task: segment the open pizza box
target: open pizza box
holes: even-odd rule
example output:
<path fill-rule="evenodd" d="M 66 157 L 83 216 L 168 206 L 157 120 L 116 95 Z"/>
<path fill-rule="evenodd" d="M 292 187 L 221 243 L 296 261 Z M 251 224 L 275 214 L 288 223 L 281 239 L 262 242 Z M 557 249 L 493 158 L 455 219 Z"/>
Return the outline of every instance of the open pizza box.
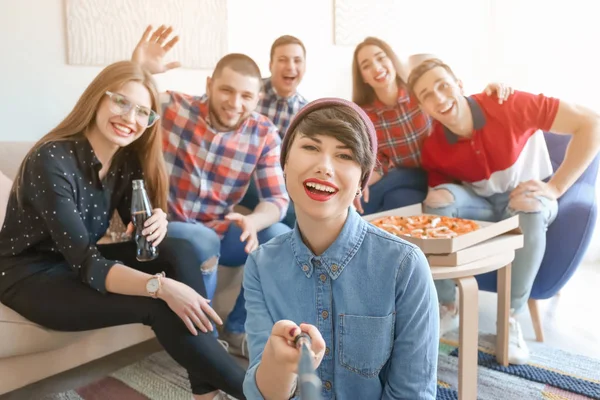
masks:
<path fill-rule="evenodd" d="M 398 236 L 403 239 L 417 245 L 427 256 L 431 266 L 454 266 L 478 260 L 490 255 L 500 253 L 504 251 L 517 249 L 523 246 L 523 238 L 519 225 L 519 216 L 514 216 L 497 222 L 474 221 L 479 225 L 479 229 L 453 238 L 429 238 L 425 239 L 407 236 Z M 424 215 L 421 203 L 364 216 L 365 220 L 370 221 L 387 216 L 413 216 Z"/>

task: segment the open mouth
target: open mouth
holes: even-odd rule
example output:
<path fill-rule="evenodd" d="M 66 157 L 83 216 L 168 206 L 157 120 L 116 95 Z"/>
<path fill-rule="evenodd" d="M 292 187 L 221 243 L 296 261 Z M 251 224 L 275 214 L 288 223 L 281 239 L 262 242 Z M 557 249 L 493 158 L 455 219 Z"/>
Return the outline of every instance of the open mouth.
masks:
<path fill-rule="evenodd" d="M 124 125 L 115 123 L 111 123 L 111 125 L 114 131 L 118 136 L 125 137 L 130 137 L 133 133 L 134 131 L 130 128 Z"/>
<path fill-rule="evenodd" d="M 305 190 L 307 194 L 310 198 L 314 200 L 323 202 L 328 200 L 334 196 L 339 190 L 335 187 L 321 183 L 313 181 L 308 181 L 304 183 Z"/>
<path fill-rule="evenodd" d="M 438 109 L 438 112 L 443 115 L 447 115 L 448 114 L 454 109 L 455 105 L 454 101 L 443 106 L 442 108 Z"/>
<path fill-rule="evenodd" d="M 387 79 L 387 75 L 388 75 L 387 71 L 383 71 L 373 78 L 378 82 L 383 82 Z"/>
<path fill-rule="evenodd" d="M 298 76 L 283 76 L 283 80 L 286 84 L 290 85 L 293 84 L 297 77 Z"/>

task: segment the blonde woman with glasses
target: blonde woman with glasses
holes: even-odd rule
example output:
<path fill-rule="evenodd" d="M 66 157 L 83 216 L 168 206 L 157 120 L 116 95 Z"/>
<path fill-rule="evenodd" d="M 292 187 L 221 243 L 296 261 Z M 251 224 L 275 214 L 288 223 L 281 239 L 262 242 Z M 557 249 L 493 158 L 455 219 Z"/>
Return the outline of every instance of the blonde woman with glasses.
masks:
<path fill-rule="evenodd" d="M 242 399 L 243 371 L 210 333 L 213 321 L 222 323 L 207 301 L 201 272 L 191 244 L 183 239 L 165 238 L 167 231 L 166 207 L 168 182 L 162 153 L 157 94 L 151 75 L 135 63 L 126 61 L 107 66 L 86 89 L 69 115 L 57 126 L 35 144 L 24 160 L 10 195 L 6 220 L 0 232 L 0 301 L 33 322 L 57 331 L 82 331 L 140 322 L 151 327 L 167 352 L 187 370 L 194 399 L 220 398 L 219 389 Z M 148 241 L 160 249 L 156 260 L 141 262 L 136 259 L 136 244 L 132 241 L 98 246 L 97 241 L 106 233 L 111 215 L 117 210 L 130 231 L 132 182 L 135 178 L 143 180 L 154 209 L 142 232 Z"/>

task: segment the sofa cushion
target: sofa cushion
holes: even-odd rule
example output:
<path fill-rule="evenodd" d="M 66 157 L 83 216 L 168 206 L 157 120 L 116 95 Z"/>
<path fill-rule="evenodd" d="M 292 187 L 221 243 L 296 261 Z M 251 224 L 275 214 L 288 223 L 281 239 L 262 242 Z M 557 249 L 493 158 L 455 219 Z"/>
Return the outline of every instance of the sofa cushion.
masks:
<path fill-rule="evenodd" d="M 22 355 L 51 350 L 60 348 L 73 342 L 87 333 L 84 332 L 59 332 L 47 329 L 29 321 L 11 309 L 0 303 L 0 358 Z"/>
<path fill-rule="evenodd" d="M 12 181 L 7 177 L 0 171 L 0 228 L 1 230 L 6 213 L 7 206 L 10 192 L 12 185 Z"/>

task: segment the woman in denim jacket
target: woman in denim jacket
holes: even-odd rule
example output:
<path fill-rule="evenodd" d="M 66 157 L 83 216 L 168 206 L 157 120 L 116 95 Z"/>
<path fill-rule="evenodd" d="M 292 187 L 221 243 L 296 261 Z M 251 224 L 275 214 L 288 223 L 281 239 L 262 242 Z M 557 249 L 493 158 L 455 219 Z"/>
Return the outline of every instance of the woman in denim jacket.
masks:
<path fill-rule="evenodd" d="M 438 350 L 438 301 L 426 257 L 416 246 L 376 228 L 361 218 L 351 205 L 364 188 L 374 167 L 377 144 L 373 125 L 364 112 L 353 103 L 339 99 L 321 99 L 308 104 L 295 117 L 282 144 L 281 158 L 288 191 L 296 206 L 297 222 L 294 231 L 278 236 L 249 255 L 245 268 L 244 287 L 248 315 L 246 325 L 249 341 L 250 363 L 244 383 L 244 393 L 248 399 L 277 399 L 294 397 L 300 352 L 291 342 L 302 331 L 310 336 L 315 369 L 322 383 L 322 397 L 328 399 L 435 399 Z"/>

